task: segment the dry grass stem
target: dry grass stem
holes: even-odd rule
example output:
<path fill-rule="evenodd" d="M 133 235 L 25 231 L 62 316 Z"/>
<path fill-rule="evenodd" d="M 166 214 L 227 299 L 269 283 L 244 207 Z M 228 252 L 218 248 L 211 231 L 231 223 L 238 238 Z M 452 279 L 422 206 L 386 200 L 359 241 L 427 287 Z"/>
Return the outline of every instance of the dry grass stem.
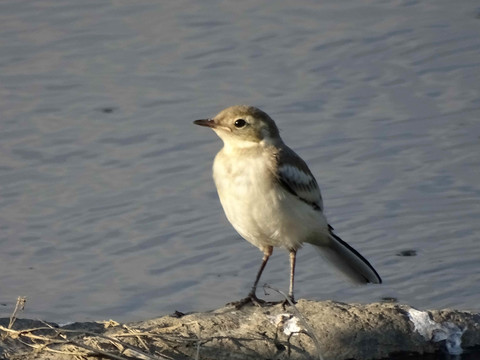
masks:
<path fill-rule="evenodd" d="M 132 358 L 146 360 L 171 360 L 170 357 L 160 354 L 157 356 L 147 353 L 141 349 L 126 343 L 114 337 L 79 330 L 57 329 L 46 323 L 46 326 L 22 330 L 14 330 L 0 325 L 0 331 L 3 331 L 6 336 L 20 342 L 24 345 L 33 348 L 37 351 L 45 351 L 76 356 L 103 356 L 117 360 L 129 360 Z M 146 333 L 144 334 L 136 334 L 134 330 L 128 329 L 132 334 L 118 334 L 121 335 L 129 335 L 136 338 L 148 352 L 148 346 L 139 336 L 144 336 L 155 337 L 155 334 Z M 104 340 L 109 344 L 114 346 L 120 353 L 119 354 L 99 348 L 103 345 L 100 340 Z M 75 347 L 77 351 L 68 351 L 49 348 L 52 345 L 70 345 Z M 67 334 L 78 335 L 82 337 L 82 340 L 89 340 L 94 346 L 72 339 L 68 339 Z M 33 333 L 37 331 L 44 331 L 46 330 L 52 331 L 55 334 L 47 335 L 39 335 Z M 85 352 L 79 351 L 80 349 L 85 350 Z M 28 338 L 28 342 L 23 340 Z"/>
<path fill-rule="evenodd" d="M 305 318 L 300 312 L 295 305 L 287 295 L 282 291 L 267 284 L 265 284 L 264 287 L 272 290 L 282 295 L 293 309 L 293 311 L 300 321 L 304 327 L 306 333 L 313 341 L 317 350 L 317 355 L 320 360 L 324 360 L 321 351 L 319 338 L 316 335 L 314 330 L 306 320 Z"/>
<path fill-rule="evenodd" d="M 149 349 L 147 345 L 141 338 L 138 334 L 138 331 L 131 328 L 124 324 L 125 325 L 122 325 L 123 328 L 136 337 L 139 342 L 144 348 L 147 351 L 149 351 Z"/>
<path fill-rule="evenodd" d="M 11 329 L 16 320 L 16 316 L 19 311 L 23 311 L 25 306 L 26 301 L 26 297 L 19 296 L 16 303 L 15 308 L 11 316 L 10 317 L 8 328 Z"/>

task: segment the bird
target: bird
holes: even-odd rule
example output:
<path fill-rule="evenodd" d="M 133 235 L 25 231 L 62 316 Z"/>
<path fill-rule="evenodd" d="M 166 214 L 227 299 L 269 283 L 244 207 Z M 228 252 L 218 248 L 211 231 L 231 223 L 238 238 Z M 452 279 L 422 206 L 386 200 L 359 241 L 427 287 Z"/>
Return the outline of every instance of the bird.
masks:
<path fill-rule="evenodd" d="M 297 250 L 305 243 L 313 245 L 322 255 L 352 282 L 358 284 L 381 284 L 382 280 L 372 265 L 356 250 L 340 238 L 329 224 L 324 214 L 324 205 L 319 187 L 307 164 L 291 149 L 283 141 L 275 122 L 268 114 L 256 107 L 245 105 L 235 105 L 222 110 L 215 117 L 195 120 L 194 124 L 210 128 L 223 140 L 223 147 L 216 155 L 213 164 L 213 178 L 221 204 L 227 218 L 235 230 L 245 239 L 263 252 L 263 257 L 253 285 L 246 298 L 233 303 L 238 309 L 249 303 L 260 306 L 267 303 L 256 296 L 256 291 L 261 275 L 275 247 L 284 248 L 289 252 L 290 262 L 290 283 L 288 297 L 294 303 L 294 281 Z"/>

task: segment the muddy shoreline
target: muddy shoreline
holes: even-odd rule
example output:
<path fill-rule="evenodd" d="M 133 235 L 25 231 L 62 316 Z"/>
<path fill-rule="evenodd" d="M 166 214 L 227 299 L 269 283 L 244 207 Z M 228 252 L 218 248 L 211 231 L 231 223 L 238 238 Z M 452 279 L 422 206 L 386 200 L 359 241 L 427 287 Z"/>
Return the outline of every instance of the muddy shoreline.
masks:
<path fill-rule="evenodd" d="M 121 324 L 114 321 L 75 323 L 60 327 L 56 324 L 35 320 L 19 319 L 8 329 L 9 319 L 0 319 L 0 350 L 3 359 L 64 359 L 77 357 L 87 359 L 109 358 L 118 359 L 323 359 L 329 360 L 352 359 L 381 359 L 398 353 L 411 353 L 426 354 L 441 351 L 459 355 L 464 349 L 480 345 L 480 314 L 446 309 L 442 310 L 420 311 L 405 305 L 387 303 L 359 304 L 345 304 L 340 302 L 299 300 L 294 308 L 277 305 L 265 307 L 246 306 L 240 310 L 227 306 L 213 311 L 185 314 L 178 313 L 145 321 Z"/>

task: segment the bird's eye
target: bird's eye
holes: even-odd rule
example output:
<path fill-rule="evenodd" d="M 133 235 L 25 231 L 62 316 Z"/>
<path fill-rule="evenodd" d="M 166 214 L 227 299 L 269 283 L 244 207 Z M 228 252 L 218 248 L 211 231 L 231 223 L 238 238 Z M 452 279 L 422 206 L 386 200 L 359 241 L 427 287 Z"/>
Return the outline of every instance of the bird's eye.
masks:
<path fill-rule="evenodd" d="M 245 120 L 243 119 L 237 119 L 234 124 L 236 128 L 241 128 L 245 126 L 247 124 Z"/>

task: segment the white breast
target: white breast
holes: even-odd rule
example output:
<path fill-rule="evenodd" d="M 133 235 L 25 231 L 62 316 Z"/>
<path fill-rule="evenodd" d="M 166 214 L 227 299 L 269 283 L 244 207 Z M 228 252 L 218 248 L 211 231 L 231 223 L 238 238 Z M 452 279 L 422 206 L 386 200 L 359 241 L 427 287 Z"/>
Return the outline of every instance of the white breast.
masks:
<path fill-rule="evenodd" d="M 291 249 L 297 249 L 308 237 L 326 233 L 327 225 L 326 220 L 321 212 L 317 211 L 283 189 L 276 181 L 271 171 L 272 166 L 269 162 L 273 159 L 263 158 L 260 152 L 254 156 L 235 156 L 233 161 L 232 156 L 221 151 L 216 156 L 213 168 L 213 175 L 222 206 L 229 221 L 241 236 L 254 245 L 262 249 L 268 246 L 279 246 Z"/>

